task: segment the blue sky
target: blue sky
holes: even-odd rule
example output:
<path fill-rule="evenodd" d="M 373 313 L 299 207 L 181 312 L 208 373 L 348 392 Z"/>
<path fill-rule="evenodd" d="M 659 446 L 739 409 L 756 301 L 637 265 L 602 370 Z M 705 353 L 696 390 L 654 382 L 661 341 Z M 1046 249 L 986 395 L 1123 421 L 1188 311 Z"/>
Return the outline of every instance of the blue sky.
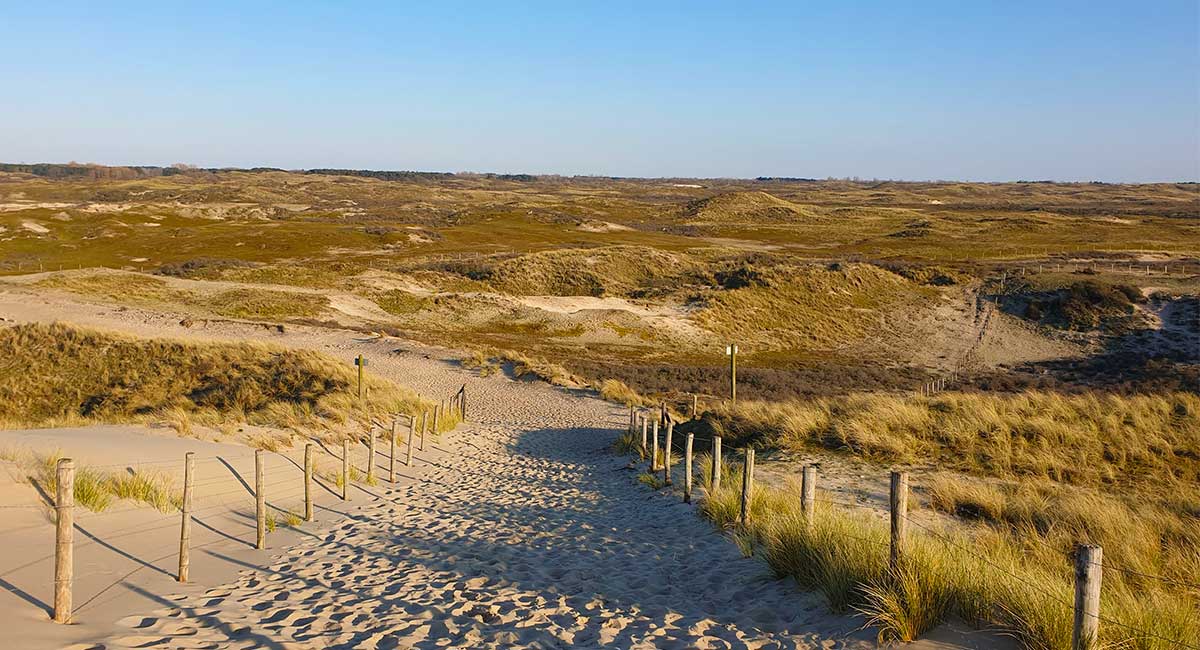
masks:
<path fill-rule="evenodd" d="M 898 179 L 1171 181 L 1200 179 L 1200 14 L 1191 2 L 1099 2 L 759 3 L 277 3 L 10 3 L 0 14 L 0 161 L 318 167 L 662 176 L 851 176 Z"/>

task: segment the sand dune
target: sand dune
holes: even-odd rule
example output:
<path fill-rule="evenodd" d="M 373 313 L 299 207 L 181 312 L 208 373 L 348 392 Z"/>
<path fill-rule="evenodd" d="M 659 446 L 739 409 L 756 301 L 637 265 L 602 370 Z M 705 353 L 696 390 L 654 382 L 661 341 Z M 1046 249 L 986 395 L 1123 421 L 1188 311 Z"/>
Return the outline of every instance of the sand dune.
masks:
<path fill-rule="evenodd" d="M 167 571 L 143 568 L 122 582 L 103 610 L 82 610 L 76 626 L 55 626 L 34 604 L 22 601 L 8 584 L 0 622 L 22 633 L 23 647 L 36 648 L 521 648 L 876 648 L 873 631 L 859 629 L 863 619 L 831 614 L 818 595 L 801 592 L 791 581 L 775 581 L 761 562 L 743 558 L 735 545 L 676 497 L 648 491 L 609 447 L 626 420 L 625 410 L 587 394 L 496 376 L 481 378 L 462 369 L 443 351 L 389 338 L 365 339 L 347 332 L 297 326 L 277 335 L 247 324 L 219 323 L 202 334 L 210 338 L 269 338 L 282 345 L 319 348 L 347 359 L 362 351 L 372 359 L 371 370 L 438 396 L 467 383 L 469 422 L 435 444 L 398 483 L 363 489 L 348 508 L 331 508 L 318 526 L 306 526 L 290 537 L 270 537 L 271 551 L 248 550 L 243 543 L 216 540 L 206 554 L 215 567 L 196 572 L 197 584 L 183 588 L 168 575 L 175 555 L 129 553 Z M 69 309 L 74 320 L 146 334 L 200 337 L 168 316 L 135 309 L 119 311 L 76 304 Z M 0 313 L 11 320 L 50 320 L 61 315 L 61 304 L 0 300 Z M 981 637 L 942 630 L 940 640 L 926 640 L 912 647 L 966 647 Z M 197 441 L 161 438 L 173 445 L 191 446 Z M 112 573 L 111 565 L 78 568 Z M 69 440 L 54 444 L 69 452 Z"/>

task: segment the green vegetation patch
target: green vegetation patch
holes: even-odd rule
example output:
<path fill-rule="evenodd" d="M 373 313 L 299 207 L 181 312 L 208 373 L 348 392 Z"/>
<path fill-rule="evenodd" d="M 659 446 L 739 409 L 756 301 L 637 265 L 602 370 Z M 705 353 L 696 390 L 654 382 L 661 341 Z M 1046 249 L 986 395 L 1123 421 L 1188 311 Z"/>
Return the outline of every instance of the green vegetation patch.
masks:
<path fill-rule="evenodd" d="M 170 288 L 167 282 L 159 278 L 133 273 L 105 272 L 101 273 L 53 275 L 37 282 L 35 286 L 59 290 L 121 302 L 142 303 L 156 303 L 179 302 L 187 299 L 188 293 Z"/>
<path fill-rule="evenodd" d="M 328 307 L 328 300 L 324 295 L 249 288 L 241 288 L 222 292 L 198 301 L 215 313 L 228 317 L 252 319 L 281 320 L 296 318 L 316 317 Z"/>
<path fill-rule="evenodd" d="M 484 272 L 482 279 L 499 291 L 515 295 L 598 296 L 626 296 L 637 289 L 676 279 L 693 268 L 689 258 L 647 247 L 631 246 L 616 246 L 592 249 L 565 249 L 532 253 L 501 262 Z"/>

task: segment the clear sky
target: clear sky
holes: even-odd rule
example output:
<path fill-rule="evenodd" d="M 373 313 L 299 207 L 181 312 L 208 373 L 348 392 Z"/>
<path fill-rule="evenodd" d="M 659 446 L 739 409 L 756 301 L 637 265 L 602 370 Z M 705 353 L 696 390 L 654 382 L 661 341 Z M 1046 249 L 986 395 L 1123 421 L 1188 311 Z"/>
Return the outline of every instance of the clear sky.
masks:
<path fill-rule="evenodd" d="M 372 3 L 358 2 L 40 2 L 7 2 L 0 16 L 0 161 L 227 166 L 327 167 L 652 176 L 850 176 L 903 179 L 1168 181 L 1200 178 L 1200 18 L 1196 0 L 1135 2 L 722 2 Z"/>

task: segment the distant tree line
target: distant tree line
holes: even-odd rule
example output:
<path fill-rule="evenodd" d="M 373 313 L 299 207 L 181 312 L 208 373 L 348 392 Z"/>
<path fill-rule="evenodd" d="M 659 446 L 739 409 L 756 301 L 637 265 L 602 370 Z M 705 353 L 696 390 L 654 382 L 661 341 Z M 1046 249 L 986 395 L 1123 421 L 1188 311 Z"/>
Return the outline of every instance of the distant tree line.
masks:
<path fill-rule="evenodd" d="M 187 170 L 182 167 L 134 166 L 113 167 L 100 165 L 69 163 L 63 164 L 40 163 L 36 164 L 20 164 L 0 163 L 0 172 L 25 173 L 53 179 L 77 179 L 122 180 L 166 176 L 182 173 Z"/>

